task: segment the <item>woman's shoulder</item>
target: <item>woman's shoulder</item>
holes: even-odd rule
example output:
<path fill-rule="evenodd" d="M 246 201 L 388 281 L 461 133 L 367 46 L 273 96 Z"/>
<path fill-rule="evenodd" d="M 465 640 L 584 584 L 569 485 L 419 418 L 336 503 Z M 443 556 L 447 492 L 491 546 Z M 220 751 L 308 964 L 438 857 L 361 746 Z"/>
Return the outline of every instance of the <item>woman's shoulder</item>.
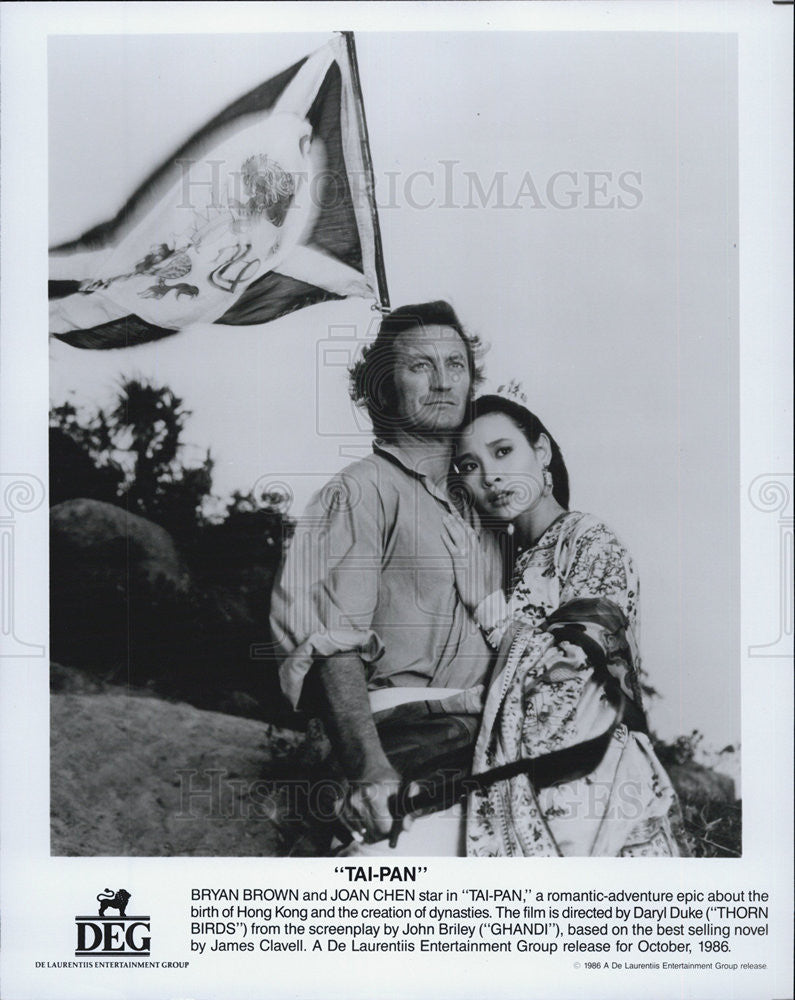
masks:
<path fill-rule="evenodd" d="M 628 550 L 616 533 L 607 523 L 593 514 L 580 511 L 569 511 L 561 519 L 561 524 L 556 546 L 560 553 L 567 551 L 573 555 L 582 548 L 602 548 L 615 551 L 620 550 L 628 555 Z"/>
<path fill-rule="evenodd" d="M 594 514 L 577 510 L 572 510 L 564 512 L 559 521 L 560 528 L 558 538 L 563 539 L 580 538 L 586 535 L 597 536 L 605 533 L 614 534 L 609 526 Z"/>

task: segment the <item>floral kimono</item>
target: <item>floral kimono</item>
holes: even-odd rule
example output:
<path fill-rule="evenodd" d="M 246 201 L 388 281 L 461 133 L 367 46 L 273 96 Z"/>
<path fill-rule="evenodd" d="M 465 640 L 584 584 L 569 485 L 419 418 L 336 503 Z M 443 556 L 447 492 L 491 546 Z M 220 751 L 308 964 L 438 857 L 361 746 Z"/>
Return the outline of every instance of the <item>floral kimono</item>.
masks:
<path fill-rule="evenodd" d="M 510 599 L 499 593 L 484 600 L 475 614 L 489 641 L 500 650 L 488 693 L 473 762 L 473 774 L 484 772 L 524 757 L 545 763 L 569 760 L 598 737 L 598 750 L 585 768 L 575 769 L 563 763 L 557 776 L 542 787 L 524 773 L 470 794 L 467 821 L 467 854 L 477 856 L 674 856 L 682 854 L 671 828 L 678 830 L 678 804 L 675 792 L 645 733 L 638 678 L 638 581 L 630 555 L 607 527 L 589 514 L 566 512 L 551 525 L 533 547 L 518 556 Z"/>

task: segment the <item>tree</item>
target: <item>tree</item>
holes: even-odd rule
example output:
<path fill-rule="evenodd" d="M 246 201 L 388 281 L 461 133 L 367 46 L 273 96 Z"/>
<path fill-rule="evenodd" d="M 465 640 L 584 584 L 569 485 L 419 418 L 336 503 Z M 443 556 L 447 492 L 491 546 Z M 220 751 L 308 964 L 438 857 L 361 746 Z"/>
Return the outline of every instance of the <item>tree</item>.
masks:
<path fill-rule="evenodd" d="M 178 536 L 190 535 L 205 522 L 204 505 L 211 496 L 213 462 L 209 450 L 200 464 L 187 464 L 184 460 L 183 430 L 190 413 L 170 388 L 135 378 L 122 378 L 115 404 L 109 412 L 100 409 L 92 415 L 81 414 L 70 401 L 51 409 L 51 471 L 54 485 L 53 502 L 80 496 L 109 501 L 127 507 L 130 511 L 155 521 Z"/>
<path fill-rule="evenodd" d="M 213 461 L 208 450 L 203 463 L 197 466 L 186 466 L 181 459 L 183 448 L 181 436 L 190 411 L 184 408 L 183 401 L 167 387 L 161 387 L 136 379 L 122 379 L 116 407 L 110 415 L 116 447 L 128 442 L 126 451 L 133 458 L 121 496 L 130 510 L 156 521 L 178 536 L 203 522 L 203 503 L 211 494 Z"/>
<path fill-rule="evenodd" d="M 83 497 L 116 504 L 125 478 L 124 471 L 119 464 L 109 460 L 104 464 L 100 464 L 95 460 L 94 451 L 90 444 L 90 430 L 77 424 L 77 411 L 71 404 L 67 403 L 52 413 L 49 432 L 50 476 L 50 505 L 54 506 L 66 500 Z"/>

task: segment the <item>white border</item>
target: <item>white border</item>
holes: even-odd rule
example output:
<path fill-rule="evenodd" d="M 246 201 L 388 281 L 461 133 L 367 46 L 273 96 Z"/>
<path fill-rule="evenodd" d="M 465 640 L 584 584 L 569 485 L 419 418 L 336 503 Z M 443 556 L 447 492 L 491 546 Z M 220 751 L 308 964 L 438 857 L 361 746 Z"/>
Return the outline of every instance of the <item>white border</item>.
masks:
<path fill-rule="evenodd" d="M 44 300 L 32 290 L 44 287 L 47 219 L 41 192 L 47 191 L 46 116 L 46 34 L 52 33 L 291 30 L 298 23 L 320 30 L 346 25 L 358 30 L 605 30 L 738 32 L 739 38 L 740 134 L 741 404 L 742 648 L 767 641 L 776 630 L 778 572 L 771 572 L 773 518 L 750 506 L 747 490 L 757 475 L 791 472 L 791 191 L 792 101 L 791 8 L 750 1 L 741 3 L 688 3 L 423 5 L 410 4 L 192 5 L 162 4 L 2 5 L 2 411 L 0 455 L 4 472 L 31 474 L 46 483 L 46 423 L 47 349 L 33 331 L 46 329 Z M 85 996 L 119 987 L 98 978 L 71 995 L 67 979 L 34 985 L 29 964 L 41 949 L 40 930 L 71 920 L 73 911 L 56 900 L 58 886 L 68 899 L 89 870 L 92 883 L 123 867 L 100 860 L 50 859 L 47 797 L 30 791 L 48 788 L 47 757 L 30 749 L 46 743 L 48 728 L 47 676 L 41 659 L 2 661 L 2 818 L 4 942 L 4 996 Z M 779 890 L 771 913 L 770 974 L 734 973 L 728 987 L 734 996 L 788 995 L 790 980 L 791 791 L 792 661 L 747 659 L 743 662 L 744 854 L 742 861 L 697 863 L 664 873 L 642 864 L 632 870 L 631 882 L 770 887 Z M 411 983 L 386 959 L 359 963 L 352 977 L 341 962 L 328 971 L 332 980 L 318 987 L 317 972 L 274 960 L 268 968 L 272 995 L 456 996 L 488 988 L 490 995 L 514 995 L 540 977 L 546 997 L 587 989 L 589 996 L 671 996 L 671 979 L 576 980 L 555 969 L 556 985 L 540 963 L 465 962 L 467 979 L 426 971 L 414 957 Z M 279 883 L 317 879 L 324 862 L 300 863 L 285 873 L 284 862 L 152 860 L 124 860 L 125 876 L 160 893 L 164 874 L 173 887 L 190 885 L 198 874 L 222 882 Z M 18 519 L 15 585 L 19 636 L 42 642 L 47 634 L 46 581 L 46 506 Z M 628 881 L 626 870 L 575 860 L 554 881 L 575 887 L 593 877 Z M 214 995 L 247 996 L 253 986 L 239 970 L 224 967 L 224 981 L 209 985 Z M 715 980 L 697 976 L 676 981 L 673 990 L 691 997 L 714 996 Z M 174 995 L 208 995 L 208 984 L 192 976 L 167 989 Z M 495 862 L 484 882 L 509 885 L 516 875 L 509 862 Z M 130 979 L 125 996 L 162 996 L 163 985 Z M 466 861 L 434 865 L 440 876 Z M 540 862 L 537 881 L 550 877 Z"/>

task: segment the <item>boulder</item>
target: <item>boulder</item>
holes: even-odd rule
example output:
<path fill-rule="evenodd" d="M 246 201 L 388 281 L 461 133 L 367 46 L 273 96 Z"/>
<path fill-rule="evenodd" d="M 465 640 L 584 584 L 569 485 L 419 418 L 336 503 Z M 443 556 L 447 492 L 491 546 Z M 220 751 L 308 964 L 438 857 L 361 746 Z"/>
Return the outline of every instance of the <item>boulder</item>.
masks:
<path fill-rule="evenodd" d="M 702 805 L 709 803 L 734 803 L 736 799 L 735 783 L 732 778 L 693 761 L 679 763 L 666 763 L 666 769 L 682 801 Z"/>
<path fill-rule="evenodd" d="M 172 670 L 184 635 L 192 593 L 190 574 L 169 533 L 154 523 L 114 505 L 91 499 L 72 499 L 51 508 L 50 578 L 51 644 L 54 659 L 100 671 L 106 676 L 122 676 L 130 682 L 143 684 Z"/>
<path fill-rule="evenodd" d="M 156 524 L 115 505 L 96 500 L 82 498 L 64 501 L 50 509 L 52 573 L 79 585 L 86 582 L 86 576 L 110 578 L 117 586 L 124 583 L 121 574 L 153 587 L 163 583 L 177 591 L 186 592 L 190 586 L 189 574 L 169 533 Z"/>
<path fill-rule="evenodd" d="M 288 854 L 298 837 L 283 794 L 264 780 L 295 758 L 300 769 L 300 751 L 305 739 L 302 734 L 257 721 L 201 710 L 186 704 L 110 687 L 99 693 L 79 693 L 73 688 L 51 696 L 51 854 L 58 856 L 263 856 Z"/>
<path fill-rule="evenodd" d="M 267 550 L 268 563 L 245 563 L 263 554 L 226 537 L 226 548 L 214 542 L 223 532 L 216 528 L 200 533 L 190 552 L 190 565 L 167 531 L 150 521 L 114 505 L 90 499 L 73 499 L 51 509 L 51 648 L 54 661 L 94 674 L 101 679 L 159 691 L 201 707 L 273 721 L 290 713 L 279 691 L 276 664 L 269 655 L 268 605 L 277 555 Z"/>

